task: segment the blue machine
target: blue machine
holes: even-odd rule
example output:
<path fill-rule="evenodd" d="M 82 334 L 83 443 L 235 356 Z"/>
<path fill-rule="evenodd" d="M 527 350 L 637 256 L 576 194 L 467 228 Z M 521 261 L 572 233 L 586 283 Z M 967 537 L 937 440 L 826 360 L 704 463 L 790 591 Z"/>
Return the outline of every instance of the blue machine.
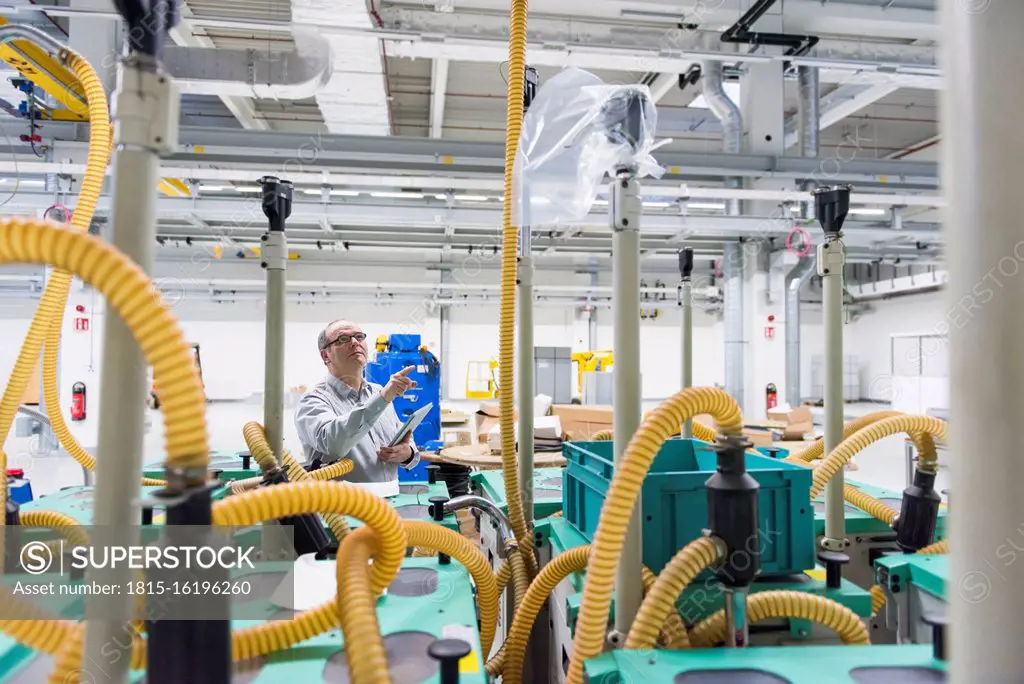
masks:
<path fill-rule="evenodd" d="M 416 382 L 416 386 L 394 401 L 393 405 L 400 419 L 404 421 L 414 412 L 428 403 L 433 403 L 433 407 L 414 432 L 413 437 L 418 448 L 423 449 L 428 442 L 440 439 L 440 363 L 432 353 L 421 347 L 421 335 L 401 334 L 391 334 L 384 351 L 378 349 L 375 360 L 367 364 L 365 374 L 368 381 L 384 386 L 393 374 L 408 366 L 414 366 L 408 377 Z M 422 463 L 411 470 L 399 469 L 399 481 L 427 481 L 426 463 Z"/>

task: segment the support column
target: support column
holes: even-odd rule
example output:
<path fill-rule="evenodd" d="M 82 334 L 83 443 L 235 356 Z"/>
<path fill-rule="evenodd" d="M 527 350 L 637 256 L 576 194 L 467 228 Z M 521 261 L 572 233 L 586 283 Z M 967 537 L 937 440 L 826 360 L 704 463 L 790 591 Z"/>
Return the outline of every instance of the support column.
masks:
<path fill-rule="evenodd" d="M 743 285 L 745 305 L 743 319 L 744 337 L 746 341 L 744 372 L 744 414 L 756 418 L 763 418 L 766 410 L 766 385 L 775 384 L 781 396 L 785 396 L 785 344 L 780 325 L 783 319 L 784 278 L 779 250 L 785 249 L 784 241 L 753 238 L 744 245 Z M 744 154 L 785 154 L 785 113 L 783 67 L 781 62 L 750 64 L 747 73 L 741 77 L 740 107 L 744 126 Z M 782 212 L 777 202 L 769 201 L 744 201 L 743 214 L 763 217 L 766 233 L 780 221 L 792 223 Z M 794 190 L 794 183 L 788 179 L 749 179 L 744 187 L 771 190 Z M 758 25 L 759 30 L 772 31 L 771 16 L 766 16 Z"/>
<path fill-rule="evenodd" d="M 1018 28 L 1024 24 L 1024 3 L 991 3 L 944 0 L 941 5 L 943 67 L 947 84 L 940 119 L 942 184 L 949 204 L 944 215 L 948 244 L 950 282 L 945 292 L 947 312 L 938 324 L 949 333 L 951 403 L 950 454 L 968 454 L 981 435 L 989 461 L 984 468 L 965 466 L 952 469 L 952 496 L 958 510 L 951 518 L 949 596 L 952 663 L 951 683 L 1012 681 L 1024 670 L 1024 654 L 1017 636 L 1024 605 L 1024 565 L 1010 546 L 1019 540 L 1024 504 L 1018 485 L 1024 478 L 1024 461 L 1020 457 L 1019 423 L 1024 407 L 1021 380 L 1024 369 L 1024 320 L 1018 312 L 1024 297 L 1024 278 L 1014 277 L 1024 256 L 1020 219 L 1019 161 L 1024 151 L 1024 140 L 1014 133 L 1019 127 L 1019 113 L 1024 107 L 1024 91 L 1006 86 L 1018 79 L 1024 51 Z M 974 298 L 981 286 L 993 294 L 988 300 Z"/>
<path fill-rule="evenodd" d="M 451 335 L 450 330 L 450 307 L 446 305 L 439 306 L 440 326 L 440 347 L 439 351 L 441 367 L 440 388 L 441 396 L 442 400 L 450 400 L 450 357 L 449 352 Z"/>

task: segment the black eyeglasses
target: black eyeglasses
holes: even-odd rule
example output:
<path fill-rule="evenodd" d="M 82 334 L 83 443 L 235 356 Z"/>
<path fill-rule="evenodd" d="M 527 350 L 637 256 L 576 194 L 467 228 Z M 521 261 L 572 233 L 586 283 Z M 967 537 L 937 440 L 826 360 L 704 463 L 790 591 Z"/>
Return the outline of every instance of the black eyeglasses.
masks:
<path fill-rule="evenodd" d="M 365 341 L 366 337 L 365 333 L 360 332 L 351 335 L 347 334 L 341 334 L 333 340 L 324 345 L 324 350 L 338 344 L 345 345 L 354 339 L 359 342 Z"/>

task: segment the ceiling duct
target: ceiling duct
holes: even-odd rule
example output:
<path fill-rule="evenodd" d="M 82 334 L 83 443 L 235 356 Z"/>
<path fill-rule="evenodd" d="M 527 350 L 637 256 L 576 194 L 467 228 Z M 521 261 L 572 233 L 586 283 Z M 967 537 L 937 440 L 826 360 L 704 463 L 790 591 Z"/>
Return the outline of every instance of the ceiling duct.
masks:
<path fill-rule="evenodd" d="M 163 64 L 176 83 L 182 93 L 224 96 L 236 96 L 260 99 L 297 100 L 312 97 L 330 81 L 332 68 L 331 47 L 324 38 L 310 35 L 302 53 L 269 53 L 253 50 L 168 46 L 164 48 Z"/>
<path fill-rule="evenodd" d="M 293 38 L 300 56 L 306 52 L 311 35 L 326 38 L 329 43 L 333 61 L 330 80 L 314 95 L 328 132 L 334 134 L 367 135 L 385 136 L 391 134 L 389 104 L 381 41 L 372 34 L 354 34 L 343 29 L 376 29 L 375 20 L 371 17 L 365 0 L 291 0 Z"/>

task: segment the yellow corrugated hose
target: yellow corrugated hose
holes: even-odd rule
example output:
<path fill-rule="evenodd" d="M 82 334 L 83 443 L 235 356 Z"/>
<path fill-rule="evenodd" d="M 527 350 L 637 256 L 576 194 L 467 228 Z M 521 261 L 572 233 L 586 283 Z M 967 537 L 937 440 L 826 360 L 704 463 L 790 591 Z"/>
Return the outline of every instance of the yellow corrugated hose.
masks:
<path fill-rule="evenodd" d="M 590 552 L 590 545 L 583 545 L 569 550 L 559 555 L 541 569 L 536 578 L 531 582 L 521 605 L 514 618 L 505 643 L 505 657 L 502 678 L 503 684 L 522 684 L 523 661 L 527 645 L 537 614 L 546 603 L 550 594 L 562 580 L 571 574 L 582 570 L 586 567 Z"/>
<path fill-rule="evenodd" d="M 345 642 L 345 653 L 351 684 L 391 684 L 389 667 L 376 613 L 376 593 L 370 588 L 366 569 L 374 552 L 376 537 L 373 530 L 364 527 L 356 530 L 342 541 L 337 558 L 338 585 L 337 604 L 341 628 Z M 346 592 L 342 597 L 342 586 Z"/>
<path fill-rule="evenodd" d="M 870 588 L 871 602 L 871 607 L 872 615 L 877 615 L 886 602 L 886 597 L 883 588 L 879 585 L 875 584 Z"/>
<path fill-rule="evenodd" d="M 742 430 L 742 416 L 734 398 L 718 388 L 687 388 L 664 402 L 646 418 L 628 444 L 623 460 L 617 467 L 606 497 L 592 544 L 593 548 L 582 600 L 566 684 L 583 684 L 583 662 L 600 654 L 604 644 L 615 574 L 629 521 L 647 473 L 658 451 L 667 438 L 678 431 L 680 425 L 686 420 L 702 413 L 710 414 L 716 421 L 719 433 L 726 435 L 739 435 Z"/>
<path fill-rule="evenodd" d="M 688 647 L 689 643 L 686 627 L 677 611 L 673 610 L 668 614 L 662 627 L 661 635 L 665 646 L 671 649 L 679 649 Z M 657 580 L 657 576 L 646 566 L 642 566 L 641 570 L 645 596 L 650 592 Z"/>
<path fill-rule="evenodd" d="M 846 484 L 844 487 L 844 497 L 845 501 L 868 513 L 877 519 L 890 526 L 898 514 L 898 512 L 881 501 L 865 493 L 854 486 Z"/>
<path fill-rule="evenodd" d="M 337 567 L 338 592 L 335 599 L 286 621 L 275 621 L 232 632 L 232 662 L 244 661 L 284 649 L 337 627 L 340 607 L 359 604 L 358 586 L 365 586 L 370 593 L 369 615 L 376 619 L 372 601 L 396 576 L 405 554 L 405 529 L 396 510 L 371 493 L 353 486 L 335 482 L 292 482 L 257 490 L 216 502 L 212 507 L 213 525 L 243 527 L 286 516 L 320 512 L 329 512 L 356 517 L 367 524 L 361 529 L 371 542 L 370 551 L 375 551 L 375 561 L 367 574 L 365 562 L 360 569 L 361 581 L 343 573 L 343 565 L 339 559 Z M 78 682 L 82 646 L 67 642 L 79 625 L 60 621 L 50 621 L 42 633 L 18 636 L 1 623 L 4 633 L 37 650 L 53 654 L 63 645 L 76 652 L 66 657 L 62 652 L 51 680 L 66 684 Z M 372 640 L 380 641 L 379 629 L 374 631 L 362 630 L 346 635 L 347 647 L 359 653 L 372 648 Z M 145 642 L 136 636 L 133 640 L 132 670 L 145 668 Z"/>
<path fill-rule="evenodd" d="M 405 520 L 403 525 L 409 544 L 428 548 L 447 555 L 461 563 L 470 574 L 476 587 L 480 624 L 481 652 L 486 655 L 490 650 L 494 640 L 499 612 L 499 594 L 495 577 L 485 556 L 473 543 L 455 531 L 427 521 Z"/>
<path fill-rule="evenodd" d="M 251 421 L 243 425 L 243 436 L 251 453 L 264 473 L 269 471 L 277 466 L 277 462 L 266 438 L 263 426 L 257 422 Z M 315 477 L 298 464 L 287 450 L 283 450 L 282 459 L 290 482 L 333 479 L 324 477 Z M 323 518 L 339 543 L 348 533 L 350 529 L 344 516 L 333 513 L 326 513 Z M 344 459 L 322 470 L 332 469 L 328 474 L 335 472 L 346 474 L 352 470 L 354 465 L 350 459 Z M 232 483 L 231 489 L 233 495 L 258 485 L 262 478 L 250 478 L 238 484 Z"/>
<path fill-rule="evenodd" d="M 92 235 L 36 219 L 0 218 L 0 264 L 21 263 L 49 264 L 77 275 L 102 293 L 132 331 L 162 388 L 163 412 L 169 467 L 206 470 L 208 463 L 207 431 L 203 390 L 192 359 L 191 347 L 185 342 L 179 325 L 148 277 L 120 251 Z"/>
<path fill-rule="evenodd" d="M 946 425 L 944 421 L 933 417 L 900 415 L 886 418 L 863 428 L 841 442 L 815 470 L 813 476 L 813 482 L 810 495 L 812 499 L 817 497 L 834 474 L 844 467 L 856 453 L 882 438 L 900 433 L 916 434 L 927 433 L 942 440 L 946 440 Z M 918 467 L 924 469 L 937 469 L 937 455 L 921 452 L 919 456 Z"/>
<path fill-rule="evenodd" d="M 0 401 L 0 470 L 6 472 L 7 456 L 2 447 L 7 437 L 21 401 L 37 363 L 52 321 L 62 321 L 72 277 L 66 270 L 56 269 L 49 279 Z M 68 49 L 65 60 L 73 69 L 85 88 L 91 121 L 87 167 L 77 205 L 72 217 L 72 227 L 85 232 L 90 225 L 100 193 L 111 150 L 111 134 L 106 97 L 101 84 L 89 63 Z M 56 431 L 57 424 L 53 422 L 53 413 L 60 413 L 60 402 L 46 396 L 47 409 Z M 43 373 L 44 381 L 56 382 L 56 366 L 51 373 Z M 5 488 L 0 488 L 0 507 L 5 506 L 8 494 Z M 90 456 L 83 464 L 93 470 L 94 464 Z"/>
<path fill-rule="evenodd" d="M 714 443 L 717 437 L 716 430 L 697 422 L 693 422 L 693 435 L 696 439 L 710 443 Z M 609 441 L 613 439 L 614 433 L 612 429 L 605 429 L 594 434 L 591 438 L 592 441 Z"/>
<path fill-rule="evenodd" d="M 529 588 L 530 584 L 525 562 L 518 546 L 508 549 L 506 561 L 501 568 L 509 567 L 509 571 L 504 576 L 500 568 L 498 578 L 499 585 L 505 585 L 511 580 L 513 595 L 513 616 L 507 616 L 507 621 L 512 622 L 515 616 L 519 614 L 521 607 Z M 506 643 L 485 665 L 485 671 L 490 676 L 495 676 L 503 671 L 506 655 L 507 637 Z"/>
<path fill-rule="evenodd" d="M 41 510 L 20 512 L 20 525 L 25 528 L 39 527 L 52 529 L 57 532 L 72 546 L 87 546 L 90 542 L 88 534 L 76 520 L 67 515 L 58 512 Z"/>
<path fill-rule="evenodd" d="M 845 423 L 843 427 L 843 439 L 847 438 L 864 427 L 886 418 L 903 415 L 900 411 L 884 410 L 870 413 Z M 804 450 L 790 456 L 803 461 L 810 462 L 822 458 L 824 454 L 824 437 L 820 437 Z"/>
<path fill-rule="evenodd" d="M 514 386 L 515 357 L 514 353 L 518 236 L 518 228 L 513 219 L 513 204 L 517 199 L 514 194 L 514 166 L 522 125 L 528 0 L 511 0 L 509 28 L 509 52 L 507 76 L 506 130 L 500 306 L 499 351 L 500 395 L 500 430 L 502 450 L 502 468 L 509 518 L 531 578 L 536 574 L 536 558 L 533 551 L 531 532 L 527 527 L 518 477 L 514 408 L 515 397 Z"/>
<path fill-rule="evenodd" d="M 650 649 L 655 647 L 658 635 L 669 616 L 677 613 L 676 600 L 699 573 L 717 563 L 725 554 L 724 544 L 708 537 L 703 537 L 693 541 L 676 553 L 659 575 L 653 587 L 647 594 L 633 622 L 625 643 L 625 649 Z"/>
<path fill-rule="evenodd" d="M 766 591 L 750 595 L 748 600 L 749 622 L 753 624 L 769 618 L 785 618 L 809 620 L 834 630 L 846 645 L 870 645 L 869 631 L 861 618 L 848 608 L 830 599 L 815 595 L 794 591 Z M 694 627 L 689 634 L 693 647 L 712 647 L 724 641 L 726 632 L 725 612 L 720 610 Z"/>

